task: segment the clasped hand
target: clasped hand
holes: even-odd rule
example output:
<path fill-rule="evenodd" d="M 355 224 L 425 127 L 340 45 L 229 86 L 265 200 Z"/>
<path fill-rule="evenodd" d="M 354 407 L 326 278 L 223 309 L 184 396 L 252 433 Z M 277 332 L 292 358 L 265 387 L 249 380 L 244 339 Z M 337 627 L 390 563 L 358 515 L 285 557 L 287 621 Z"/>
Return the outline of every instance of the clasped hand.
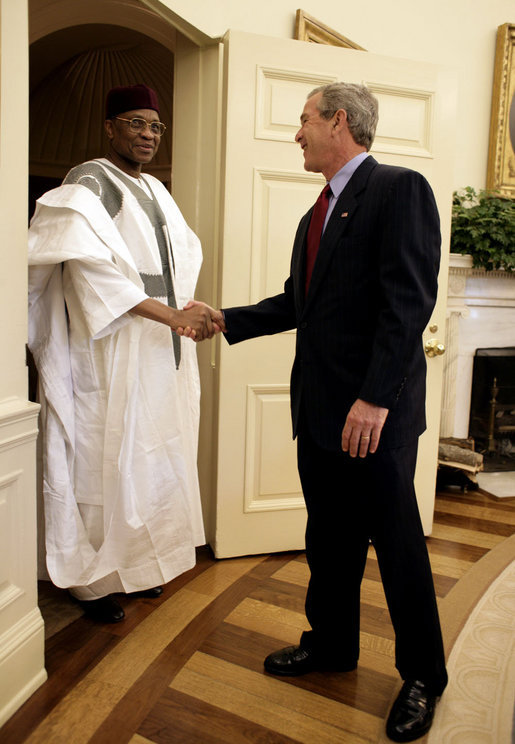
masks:
<path fill-rule="evenodd" d="M 198 301 L 190 300 L 183 308 L 181 312 L 184 317 L 184 324 L 175 329 L 178 335 L 191 338 L 196 341 L 201 341 L 208 338 L 210 339 L 216 334 L 226 330 L 222 312 L 214 309 L 202 302 Z"/>

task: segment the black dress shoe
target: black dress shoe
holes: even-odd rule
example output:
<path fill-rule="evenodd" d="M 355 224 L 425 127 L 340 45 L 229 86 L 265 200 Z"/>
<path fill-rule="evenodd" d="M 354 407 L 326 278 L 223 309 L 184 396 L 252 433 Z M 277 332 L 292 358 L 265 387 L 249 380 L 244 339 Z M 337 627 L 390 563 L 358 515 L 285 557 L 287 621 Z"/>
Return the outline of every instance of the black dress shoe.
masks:
<path fill-rule="evenodd" d="M 386 732 L 389 738 L 396 742 L 411 742 L 425 735 L 429 730 L 432 724 L 438 696 L 431 693 L 425 683 L 419 680 L 406 680 L 390 712 L 387 723 Z"/>
<path fill-rule="evenodd" d="M 162 595 L 163 591 L 163 586 L 157 586 L 156 587 L 129 593 L 129 596 L 138 597 L 152 598 L 156 598 Z"/>
<path fill-rule="evenodd" d="M 264 664 L 265 670 L 276 675 L 291 676 L 298 676 L 313 671 L 335 671 L 344 672 L 351 671 L 356 668 L 357 662 L 354 661 L 348 664 L 342 663 L 328 657 L 322 657 L 316 654 L 312 650 L 297 646 L 289 646 L 273 653 L 266 657 Z"/>
<path fill-rule="evenodd" d="M 99 622 L 108 623 L 117 623 L 124 619 L 125 615 L 124 611 L 118 602 L 112 596 L 109 595 L 95 600 L 78 600 L 78 603 L 84 611 L 86 615 Z"/>

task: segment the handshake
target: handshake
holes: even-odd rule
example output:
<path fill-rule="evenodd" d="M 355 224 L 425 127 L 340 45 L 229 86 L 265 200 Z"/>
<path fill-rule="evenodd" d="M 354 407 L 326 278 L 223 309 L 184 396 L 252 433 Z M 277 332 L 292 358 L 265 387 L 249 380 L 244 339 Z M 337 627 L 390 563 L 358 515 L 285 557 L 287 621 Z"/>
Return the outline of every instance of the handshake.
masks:
<path fill-rule="evenodd" d="M 178 335 L 190 338 L 196 342 L 212 338 L 215 334 L 226 331 L 225 322 L 223 314 L 220 310 L 215 310 L 206 304 L 198 301 L 190 300 L 181 310 L 177 312 L 179 325 L 173 329 Z"/>

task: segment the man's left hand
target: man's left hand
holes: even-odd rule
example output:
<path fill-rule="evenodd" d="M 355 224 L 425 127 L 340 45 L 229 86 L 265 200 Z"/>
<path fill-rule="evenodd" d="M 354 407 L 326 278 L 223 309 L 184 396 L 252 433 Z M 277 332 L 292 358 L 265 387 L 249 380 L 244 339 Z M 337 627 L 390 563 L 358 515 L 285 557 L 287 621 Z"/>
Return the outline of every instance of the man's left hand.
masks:
<path fill-rule="evenodd" d="M 383 426 L 388 415 L 389 409 L 378 406 L 358 398 L 349 411 L 342 433 L 342 450 L 349 453 L 352 458 L 358 456 L 364 458 L 369 453 L 373 453 L 377 450 Z"/>

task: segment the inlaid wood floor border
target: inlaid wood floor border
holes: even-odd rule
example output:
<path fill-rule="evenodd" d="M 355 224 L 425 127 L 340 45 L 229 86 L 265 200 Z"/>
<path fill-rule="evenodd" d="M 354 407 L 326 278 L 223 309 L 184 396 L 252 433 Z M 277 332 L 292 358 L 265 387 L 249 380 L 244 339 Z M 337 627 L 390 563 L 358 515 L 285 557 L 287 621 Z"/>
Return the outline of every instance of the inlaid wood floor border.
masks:
<path fill-rule="evenodd" d="M 48 680 L 0 730 L 1 744 L 249 744 L 376 744 L 387 741 L 383 723 L 400 684 L 394 665 L 394 638 L 373 548 L 369 554 L 362 589 L 361 655 L 358 670 L 345 674 L 313 674 L 283 680 L 263 673 L 263 658 L 274 649 L 296 642 L 306 623 L 303 609 L 308 570 L 303 552 L 215 561 L 207 549 L 200 549 L 196 567 L 167 585 L 158 600 L 121 598 L 127 620 L 115 626 L 99 625 L 82 616 L 47 640 Z M 437 495 L 434 531 L 428 541 L 447 652 L 451 649 L 470 612 L 496 576 L 515 558 L 515 499 L 497 500 L 484 493 L 445 492 Z"/>

